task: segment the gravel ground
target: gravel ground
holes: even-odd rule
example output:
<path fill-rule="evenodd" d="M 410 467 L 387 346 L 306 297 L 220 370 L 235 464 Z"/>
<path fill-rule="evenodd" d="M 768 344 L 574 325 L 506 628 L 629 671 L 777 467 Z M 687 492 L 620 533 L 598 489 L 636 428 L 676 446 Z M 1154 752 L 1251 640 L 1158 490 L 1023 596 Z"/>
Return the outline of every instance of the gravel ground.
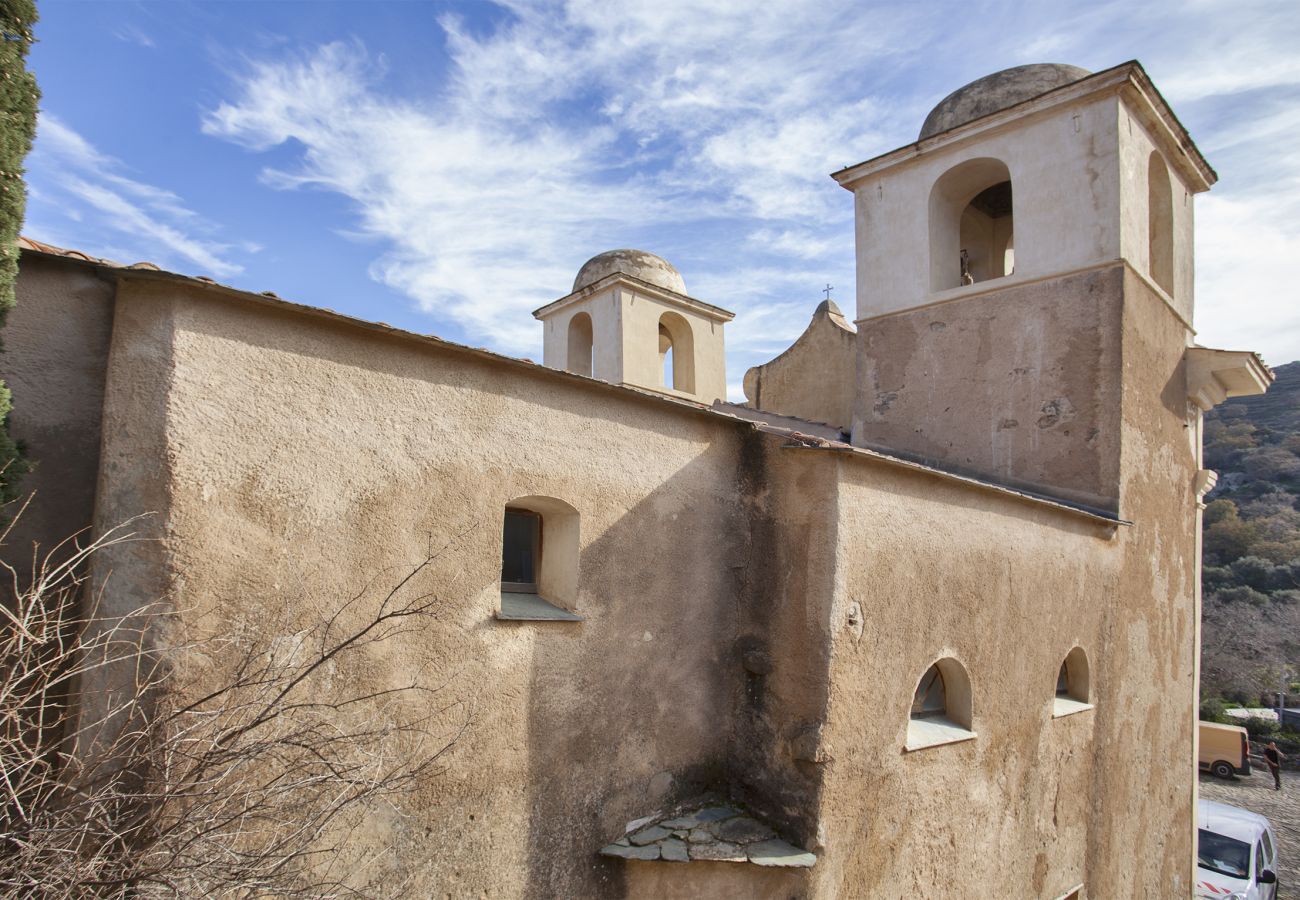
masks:
<path fill-rule="evenodd" d="M 1277 900 L 1300 900 L 1300 772 L 1283 770 L 1283 786 L 1280 792 L 1274 790 L 1273 780 L 1262 760 L 1257 765 L 1252 758 L 1253 775 L 1223 780 L 1204 774 L 1200 776 L 1200 797 L 1244 808 L 1266 816 L 1271 822 L 1277 841 L 1279 891 Z"/>

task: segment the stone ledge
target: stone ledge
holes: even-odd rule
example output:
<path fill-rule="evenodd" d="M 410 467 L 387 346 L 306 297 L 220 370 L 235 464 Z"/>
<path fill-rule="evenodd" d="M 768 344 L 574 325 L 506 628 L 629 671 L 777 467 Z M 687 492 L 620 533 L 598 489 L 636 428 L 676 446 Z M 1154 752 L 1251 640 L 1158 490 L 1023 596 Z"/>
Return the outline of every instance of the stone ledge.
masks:
<path fill-rule="evenodd" d="M 748 863 L 768 867 L 807 868 L 815 864 L 816 856 L 779 838 L 771 826 L 732 806 L 721 804 L 706 804 L 674 815 L 657 815 L 630 822 L 623 837 L 601 849 L 600 854 L 608 857 L 652 861 L 686 862 L 699 861 Z"/>

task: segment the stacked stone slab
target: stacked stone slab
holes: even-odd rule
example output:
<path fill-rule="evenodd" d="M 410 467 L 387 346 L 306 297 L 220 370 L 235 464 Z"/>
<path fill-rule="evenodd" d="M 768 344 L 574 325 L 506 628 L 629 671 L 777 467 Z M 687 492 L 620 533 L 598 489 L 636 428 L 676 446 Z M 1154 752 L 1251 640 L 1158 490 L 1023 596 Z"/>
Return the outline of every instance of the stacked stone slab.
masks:
<path fill-rule="evenodd" d="M 659 815 L 631 821 L 623 837 L 601 849 L 601 855 L 635 860 L 681 862 L 702 861 L 751 863 L 762 866 L 805 868 L 813 866 L 816 856 L 781 839 L 771 826 L 729 805 L 704 805 L 694 809 L 669 816 Z"/>

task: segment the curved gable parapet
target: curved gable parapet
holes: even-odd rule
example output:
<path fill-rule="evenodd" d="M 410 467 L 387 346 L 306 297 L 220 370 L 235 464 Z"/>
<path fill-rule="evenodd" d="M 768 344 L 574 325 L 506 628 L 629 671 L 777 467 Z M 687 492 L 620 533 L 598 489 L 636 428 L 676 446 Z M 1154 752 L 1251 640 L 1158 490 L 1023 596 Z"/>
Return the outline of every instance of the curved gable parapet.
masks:
<path fill-rule="evenodd" d="M 853 408 L 857 332 L 832 301 L 826 300 L 818 306 L 807 329 L 788 349 L 767 363 L 749 369 L 745 374 L 743 386 L 748 405 L 755 409 L 814 422 L 821 422 L 843 430 L 848 430 Z"/>

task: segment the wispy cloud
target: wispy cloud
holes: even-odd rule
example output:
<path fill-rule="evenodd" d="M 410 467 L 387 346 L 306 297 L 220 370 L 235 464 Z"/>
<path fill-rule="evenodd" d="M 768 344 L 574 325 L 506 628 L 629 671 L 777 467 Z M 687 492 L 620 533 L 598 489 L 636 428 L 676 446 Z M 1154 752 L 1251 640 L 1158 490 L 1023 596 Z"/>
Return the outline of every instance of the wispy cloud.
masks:
<path fill-rule="evenodd" d="M 1140 54 L 1174 103 L 1204 104 L 1293 85 L 1300 79 L 1290 48 L 1298 35 L 1283 3 L 1254 0 L 1229 35 L 1209 24 L 1224 14 L 1202 0 L 1185 16 L 1109 1 L 1072 9 L 988 0 L 946 4 L 709 0 L 628 0 L 614 13 L 598 0 L 504 0 L 492 27 L 444 14 L 440 19 L 451 63 L 445 83 L 427 97 L 398 98 L 387 85 L 383 64 L 358 43 L 337 43 L 253 62 L 236 79 L 233 93 L 205 116 L 204 130 L 257 151 L 282 148 L 263 180 L 276 188 L 336 191 L 356 204 L 355 235 L 376 242 L 373 277 L 409 295 L 429 314 L 503 350 L 530 353 L 539 340 L 528 310 L 564 293 L 583 258 L 613 246 L 640 246 L 666 256 L 685 272 L 690 292 L 741 313 L 728 335 L 733 374 L 785 345 L 803 328 L 826 280 L 841 286 L 836 298 L 851 312 L 853 264 L 851 203 L 826 173 L 911 140 L 928 106 L 960 83 L 996 68 L 1051 57 L 1100 68 Z M 1221 202 L 1203 204 L 1202 299 L 1209 323 L 1220 322 L 1235 265 L 1251 266 L 1262 290 L 1281 274 L 1265 254 L 1292 247 L 1294 210 L 1228 187 Z M 1212 122 L 1201 141 L 1221 139 Z M 1231 240 L 1249 225 L 1256 239 Z M 1291 160 L 1282 177 L 1300 173 Z"/>
<path fill-rule="evenodd" d="M 155 48 L 155 42 L 152 37 L 137 26 L 125 22 L 113 28 L 112 35 L 117 40 L 146 48 Z"/>
<path fill-rule="evenodd" d="M 226 277 L 241 273 L 242 267 L 229 259 L 232 246 L 209 237 L 216 227 L 188 208 L 177 194 L 126 176 L 123 163 L 99 151 L 76 131 L 45 111 L 39 117 L 36 147 L 29 159 L 31 189 L 42 210 L 57 210 L 76 227 L 68 231 L 96 234 L 94 242 L 79 242 L 79 248 L 93 251 L 110 244 L 135 251 L 137 258 L 158 259 L 160 249 L 164 255 L 161 261 L 177 260 L 185 270 L 197 267 L 204 273 Z M 240 245 L 245 252 L 252 249 L 251 245 Z"/>
<path fill-rule="evenodd" d="M 503 349 L 521 352 L 535 348 L 539 332 L 527 312 L 563 293 L 585 257 L 613 246 L 639 245 L 668 257 L 687 272 L 689 289 L 707 299 L 775 311 L 793 296 L 797 313 L 773 326 L 783 337 L 798 332 L 827 277 L 848 284 L 852 264 L 847 197 L 826 176 L 879 142 L 880 112 L 869 99 L 831 106 L 838 69 L 826 61 L 887 54 L 888 16 L 869 23 L 853 18 L 847 0 L 814 11 L 797 2 L 767 4 L 646 2 L 625 4 L 612 16 L 602 4 L 577 0 L 569 3 L 509 4 L 511 18 L 486 35 L 451 15 L 441 17 L 453 68 L 441 95 L 416 101 L 387 95 L 382 65 L 356 43 L 335 43 L 295 58 L 253 63 L 239 80 L 236 95 L 207 114 L 204 130 L 260 151 L 287 143 L 302 147 L 295 166 L 267 169 L 265 182 L 280 188 L 318 187 L 355 200 L 360 234 L 381 241 L 373 275 L 416 299 L 422 308 Z M 847 26 L 831 34 L 813 25 L 844 12 Z M 751 344 L 743 329 L 736 329 L 730 346 L 743 353 Z M 718 284 L 729 286 L 723 297 L 700 289 Z"/>

